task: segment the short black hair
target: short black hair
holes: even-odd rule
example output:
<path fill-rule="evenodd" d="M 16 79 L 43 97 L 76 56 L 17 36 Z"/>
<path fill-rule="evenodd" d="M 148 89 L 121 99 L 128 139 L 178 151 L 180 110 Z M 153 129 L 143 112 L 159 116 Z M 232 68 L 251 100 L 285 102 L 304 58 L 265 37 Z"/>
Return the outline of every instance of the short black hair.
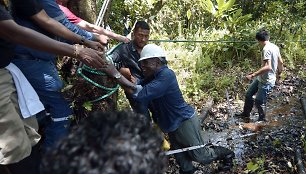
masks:
<path fill-rule="evenodd" d="M 256 34 L 256 39 L 259 41 L 268 41 L 270 38 L 268 31 L 267 31 L 263 29 L 263 30 L 258 31 Z"/>
<path fill-rule="evenodd" d="M 150 28 L 147 22 L 143 21 L 137 21 L 135 25 L 134 30 L 135 31 L 140 28 L 142 28 L 140 29 L 150 30 Z"/>
<path fill-rule="evenodd" d="M 151 124 L 148 118 L 142 115 L 127 111 L 115 112 L 104 112 L 100 111 L 92 114 L 83 121 L 76 130 L 69 134 L 69 136 L 61 141 L 58 147 L 44 156 L 42 163 L 42 174 L 101 174 L 157 174 L 164 173 L 167 164 L 166 157 L 161 148 L 163 140 L 161 133 L 156 130 Z"/>

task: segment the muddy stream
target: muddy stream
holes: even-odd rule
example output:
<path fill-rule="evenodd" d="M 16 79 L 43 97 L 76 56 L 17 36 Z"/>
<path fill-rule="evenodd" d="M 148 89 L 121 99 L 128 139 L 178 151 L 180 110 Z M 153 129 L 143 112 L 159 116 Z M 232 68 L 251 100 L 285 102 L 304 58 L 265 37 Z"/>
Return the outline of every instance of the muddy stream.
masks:
<path fill-rule="evenodd" d="M 295 157 L 295 151 L 298 147 L 302 152 L 303 165 L 306 166 L 306 158 L 305 154 L 306 146 L 305 134 L 306 124 L 306 117 L 303 112 L 300 100 L 301 94 L 300 90 L 305 90 L 305 82 L 292 77 L 290 80 L 286 80 L 280 85 L 275 87 L 269 97 L 266 109 L 266 116 L 267 122 L 257 122 L 258 116 L 257 109 L 254 107 L 251 114 L 250 120 L 245 120 L 235 117 L 233 113 L 241 112 L 243 105 L 243 101 L 230 99 L 230 107 L 232 112 L 228 112 L 228 106 L 227 102 L 221 103 L 213 107 L 209 115 L 203 123 L 203 136 L 206 142 L 230 148 L 235 152 L 234 166 L 228 170 L 223 170 L 218 162 L 207 165 L 203 165 L 198 163 L 194 163 L 198 169 L 194 174 L 226 173 L 298 173 Z M 167 174 L 178 174 L 179 170 L 174 158 L 170 156 Z"/>

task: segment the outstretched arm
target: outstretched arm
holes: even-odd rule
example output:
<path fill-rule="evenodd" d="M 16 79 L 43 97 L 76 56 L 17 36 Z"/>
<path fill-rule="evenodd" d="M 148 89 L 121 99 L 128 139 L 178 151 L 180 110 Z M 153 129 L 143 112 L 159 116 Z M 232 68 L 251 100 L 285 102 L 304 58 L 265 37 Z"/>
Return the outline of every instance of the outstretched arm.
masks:
<path fill-rule="evenodd" d="M 113 64 L 109 64 L 100 69 L 103 71 L 111 77 L 116 79 L 118 84 L 126 91 L 133 93 L 134 90 L 136 90 L 136 84 L 128 80 L 125 76 L 126 74 L 123 73 L 123 75 L 119 72 Z"/>
<path fill-rule="evenodd" d="M 4 20 L 0 22 L 0 37 L 6 40 L 11 42 L 20 44 L 36 49 L 52 53 L 74 57 L 75 57 L 83 62 L 88 65 L 97 68 L 101 68 L 105 64 L 103 59 L 101 57 L 102 53 L 93 50 L 88 48 L 79 48 L 76 46 L 70 45 L 65 43 L 59 42 L 46 36 L 35 31 L 21 26 L 17 24 L 12 20 Z"/>
<path fill-rule="evenodd" d="M 266 59 L 265 61 L 264 59 L 264 66 L 260 68 L 260 69 L 253 73 L 251 73 L 246 76 L 247 79 L 250 80 L 259 75 L 261 75 L 271 70 L 272 68 L 271 64 L 271 60 L 270 59 Z"/>
<path fill-rule="evenodd" d="M 113 39 L 115 39 L 122 42 L 126 43 L 129 42 L 129 39 L 126 37 L 115 33 L 111 31 L 106 30 L 103 28 L 96 25 L 90 23 L 84 20 L 83 20 L 77 24 L 79 27 L 85 30 L 95 33 L 105 35 Z"/>
<path fill-rule="evenodd" d="M 45 11 L 43 10 L 40 11 L 40 12 L 32 16 L 31 15 L 31 19 L 35 21 L 38 25 L 47 31 L 53 34 L 61 37 L 70 41 L 74 43 L 78 43 L 83 44 L 91 48 L 98 50 L 103 50 L 103 46 L 99 43 L 97 42 L 93 42 L 83 38 L 83 37 L 79 35 L 74 33 L 57 21 L 49 17 Z"/>

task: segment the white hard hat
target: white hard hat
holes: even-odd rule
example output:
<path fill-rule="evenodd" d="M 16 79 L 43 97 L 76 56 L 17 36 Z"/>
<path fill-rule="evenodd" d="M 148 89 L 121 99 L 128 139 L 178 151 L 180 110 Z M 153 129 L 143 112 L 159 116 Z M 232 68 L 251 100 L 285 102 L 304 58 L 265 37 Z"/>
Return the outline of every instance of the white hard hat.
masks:
<path fill-rule="evenodd" d="M 142 50 L 140 55 L 140 59 L 137 61 L 141 61 L 146 59 L 153 58 L 158 57 L 156 58 L 166 57 L 166 55 L 164 51 L 161 47 L 154 44 L 148 44 L 144 46 Z"/>

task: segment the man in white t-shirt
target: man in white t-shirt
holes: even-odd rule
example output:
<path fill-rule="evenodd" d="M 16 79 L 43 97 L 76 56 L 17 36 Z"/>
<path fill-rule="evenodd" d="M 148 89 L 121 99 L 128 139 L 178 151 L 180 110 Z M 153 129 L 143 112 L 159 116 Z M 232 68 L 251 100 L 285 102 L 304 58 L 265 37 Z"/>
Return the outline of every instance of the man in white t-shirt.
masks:
<path fill-rule="evenodd" d="M 281 74 L 283 67 L 283 61 L 281 57 L 279 47 L 269 41 L 269 34 L 266 30 L 262 30 L 256 33 L 256 39 L 261 46 L 263 46 L 262 55 L 262 64 L 261 68 L 256 71 L 257 72 L 249 73 L 246 77 L 247 80 L 253 80 L 248 89 L 245 96 L 245 102 L 243 112 L 236 115 L 243 118 L 249 118 L 251 110 L 252 110 L 254 101 L 252 96 L 256 94 L 255 103 L 258 110 L 259 116 L 258 121 L 265 121 L 265 112 L 263 106 L 265 106 L 267 101 L 267 95 L 270 90 L 274 87 L 276 79 Z"/>

